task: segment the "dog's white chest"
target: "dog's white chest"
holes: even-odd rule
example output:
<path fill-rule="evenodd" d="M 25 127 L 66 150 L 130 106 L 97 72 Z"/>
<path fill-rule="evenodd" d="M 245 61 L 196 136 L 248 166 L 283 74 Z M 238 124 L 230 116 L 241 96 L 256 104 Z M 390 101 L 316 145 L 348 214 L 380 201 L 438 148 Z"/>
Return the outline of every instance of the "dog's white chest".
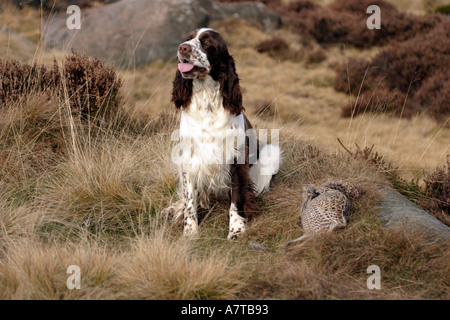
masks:
<path fill-rule="evenodd" d="M 224 109 L 222 105 L 222 97 L 217 86 L 209 86 L 197 88 L 194 85 L 194 90 L 190 105 L 186 110 L 182 110 L 180 123 L 181 163 L 187 172 L 197 183 L 199 189 L 211 189 L 216 192 L 220 189 L 229 187 L 229 169 L 235 158 L 237 156 L 236 151 L 243 147 L 239 144 L 245 143 L 245 139 L 238 139 L 236 137 L 245 135 L 245 127 L 243 113 L 238 116 L 230 114 L 228 110 Z"/>

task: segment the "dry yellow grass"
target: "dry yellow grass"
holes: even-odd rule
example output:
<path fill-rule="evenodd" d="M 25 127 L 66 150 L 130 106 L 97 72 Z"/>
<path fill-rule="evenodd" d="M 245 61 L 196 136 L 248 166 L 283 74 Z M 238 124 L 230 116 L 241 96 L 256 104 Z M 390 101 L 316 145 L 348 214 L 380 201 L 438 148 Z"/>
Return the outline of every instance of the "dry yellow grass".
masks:
<path fill-rule="evenodd" d="M 66 242 L 63 247 L 58 242 L 43 243 L 35 239 L 26 238 L 9 240 L 0 260 L 0 299 L 175 299 L 232 299 L 243 286 L 241 266 L 232 265 L 226 257 L 212 254 L 205 257 L 194 254 L 191 243 L 184 241 L 170 241 L 162 231 L 150 236 L 142 236 L 130 241 L 126 250 L 122 252 L 101 243 L 85 239 L 74 243 Z M 67 269 L 72 264 L 81 268 L 81 289 L 68 290 L 66 283 L 68 278 Z"/>
<path fill-rule="evenodd" d="M 198 255 L 193 248 L 193 242 L 182 240 L 170 241 L 166 233 L 161 232 L 150 237 L 139 237 L 132 243 L 132 247 L 122 259 L 123 263 L 118 276 L 119 285 L 129 289 L 120 294 L 118 298 L 135 299 L 168 299 L 172 300 L 199 299 L 215 300 L 220 299 L 233 299 L 242 288 L 244 284 L 243 273 L 243 265 L 238 263 L 232 263 L 230 257 L 219 254 Z"/>
<path fill-rule="evenodd" d="M 52 300 L 59 299 L 106 299 L 112 297 L 113 291 L 108 290 L 108 285 L 114 273 L 113 267 L 116 262 L 118 255 L 110 251 L 94 242 L 67 243 L 63 246 L 57 243 L 44 243 L 33 239 L 21 238 L 21 239 L 8 239 L 8 246 L 4 249 L 0 263 L 0 285 L 2 289 L 0 295 L 0 299 L 48 299 Z M 78 265 L 82 271 L 82 285 L 87 290 L 68 290 L 66 283 L 68 276 L 66 270 L 71 265 Z"/>

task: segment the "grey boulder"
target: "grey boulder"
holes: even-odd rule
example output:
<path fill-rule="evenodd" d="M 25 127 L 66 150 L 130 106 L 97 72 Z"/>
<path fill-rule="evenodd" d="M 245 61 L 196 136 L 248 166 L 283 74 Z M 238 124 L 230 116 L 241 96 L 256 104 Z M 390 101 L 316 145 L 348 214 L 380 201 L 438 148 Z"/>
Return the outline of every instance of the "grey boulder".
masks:
<path fill-rule="evenodd" d="M 85 54 L 103 59 L 112 64 L 128 67 L 141 65 L 156 60 L 168 61 L 176 58 L 176 50 L 179 44 L 192 30 L 207 26 L 212 21 L 235 17 L 258 23 L 268 32 L 281 26 L 281 18 L 261 3 L 240 3 L 220 4 L 210 0 L 123 0 L 100 7 L 81 10 L 81 29 L 68 29 L 66 23 L 71 14 L 63 12 L 44 20 L 43 38 L 45 46 L 68 50 L 72 49 Z"/>

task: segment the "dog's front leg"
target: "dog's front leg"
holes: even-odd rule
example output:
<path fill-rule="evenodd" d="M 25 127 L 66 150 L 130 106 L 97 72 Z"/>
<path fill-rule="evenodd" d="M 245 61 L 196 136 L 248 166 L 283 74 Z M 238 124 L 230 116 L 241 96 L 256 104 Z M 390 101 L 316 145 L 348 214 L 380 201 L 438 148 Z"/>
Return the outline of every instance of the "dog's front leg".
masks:
<path fill-rule="evenodd" d="M 183 233 L 185 236 L 189 236 L 196 235 L 198 232 L 197 204 L 197 191 L 195 186 L 195 182 L 191 179 L 190 175 L 183 169 L 181 175 L 182 191 L 185 205 L 183 210 L 184 222 L 184 228 Z"/>
<path fill-rule="evenodd" d="M 237 166 L 233 165 L 231 167 L 231 176 L 232 180 L 231 185 L 231 197 L 229 213 L 229 233 L 227 237 L 228 240 L 235 240 L 240 236 L 247 232 L 247 226 L 246 219 L 243 215 L 243 204 L 246 199 L 242 199 L 240 191 L 239 171 Z"/>
<path fill-rule="evenodd" d="M 165 209 L 161 212 L 162 216 L 167 219 L 171 219 L 177 223 L 183 223 L 184 229 L 184 235 L 195 235 L 198 231 L 197 206 L 197 192 L 194 184 L 192 180 L 189 176 L 186 169 L 181 167 L 180 174 L 180 188 L 179 193 L 180 199 L 172 205 Z"/>

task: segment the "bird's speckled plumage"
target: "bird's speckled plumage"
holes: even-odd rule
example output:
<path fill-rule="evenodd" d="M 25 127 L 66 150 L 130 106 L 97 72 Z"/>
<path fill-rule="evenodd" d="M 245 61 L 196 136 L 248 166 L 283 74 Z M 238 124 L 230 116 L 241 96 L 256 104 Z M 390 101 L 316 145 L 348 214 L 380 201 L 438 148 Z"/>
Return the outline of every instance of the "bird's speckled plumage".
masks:
<path fill-rule="evenodd" d="M 352 209 L 351 200 L 360 197 L 360 191 L 354 186 L 344 181 L 334 180 L 317 187 L 313 185 L 304 185 L 302 197 L 303 201 L 300 213 L 301 221 L 304 231 L 304 235 L 288 243 L 292 243 L 323 232 L 330 232 L 336 228 L 345 227 Z"/>

